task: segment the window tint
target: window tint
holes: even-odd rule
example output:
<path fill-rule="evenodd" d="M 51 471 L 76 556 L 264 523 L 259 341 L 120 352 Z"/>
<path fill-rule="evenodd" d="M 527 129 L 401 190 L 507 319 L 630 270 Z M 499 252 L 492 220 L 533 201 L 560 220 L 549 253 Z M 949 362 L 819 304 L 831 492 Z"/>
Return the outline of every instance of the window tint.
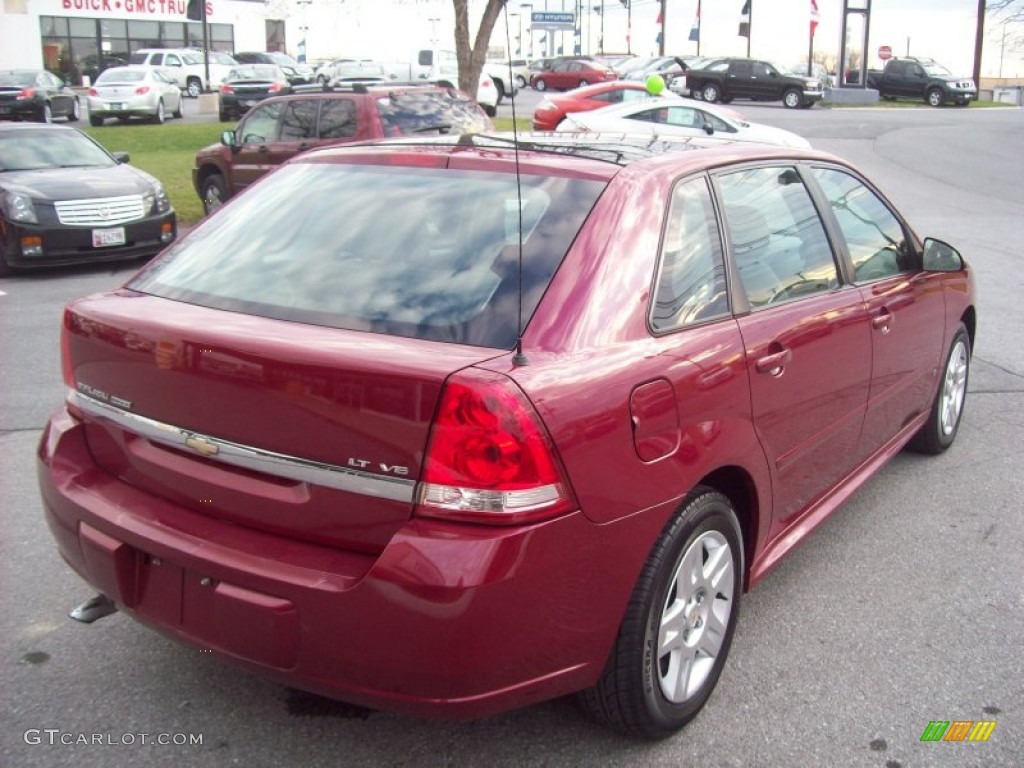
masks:
<path fill-rule="evenodd" d="M 131 284 L 135 290 L 221 309 L 327 326 L 507 349 L 515 345 L 522 268 L 522 317 L 526 323 L 605 184 L 598 181 L 523 174 L 520 198 L 514 173 L 294 162 L 275 171 L 274 184 L 256 184 L 232 204 L 232 215 L 212 217 L 202 225 L 202 235 L 182 239 Z M 338 201 L 345 201 L 344 226 L 339 226 Z M 523 252 L 519 259 L 521 209 Z"/>
<path fill-rule="evenodd" d="M 903 228 L 893 214 L 871 190 L 850 174 L 835 169 L 815 168 L 813 173 L 828 199 L 847 245 L 855 270 L 855 281 L 862 282 L 885 278 L 911 269 Z"/>
<path fill-rule="evenodd" d="M 838 273 L 822 223 L 796 169 L 775 167 L 753 169 L 719 176 L 719 180 L 734 259 L 751 307 L 755 309 L 810 294 L 826 291 L 838 286 Z"/>
<path fill-rule="evenodd" d="M 674 191 L 667 218 L 651 324 L 654 331 L 666 331 L 729 314 L 721 244 L 710 192 L 704 179 L 696 179 L 678 185 Z"/>
<path fill-rule="evenodd" d="M 689 107 L 672 107 L 667 110 L 667 123 L 674 126 L 696 128 L 703 128 L 703 115 L 704 113 Z"/>
<path fill-rule="evenodd" d="M 316 138 L 316 130 L 318 106 L 318 102 L 313 100 L 288 101 L 281 121 L 279 138 L 283 141 L 298 141 Z"/>
<path fill-rule="evenodd" d="M 717 116 L 709 113 L 702 110 L 698 110 L 703 121 L 711 124 L 715 132 L 737 132 L 736 129 Z M 703 125 L 698 122 L 698 126 Z"/>
<path fill-rule="evenodd" d="M 350 99 L 328 99 L 321 102 L 320 123 L 320 129 L 319 134 L 321 139 L 349 138 L 355 136 L 357 132 L 356 104 Z"/>
<path fill-rule="evenodd" d="M 239 138 L 243 144 L 259 144 L 274 140 L 277 132 L 277 121 L 283 105 L 279 102 L 255 108 L 246 119 L 241 127 Z"/>
<path fill-rule="evenodd" d="M 667 110 L 664 108 L 655 108 L 640 111 L 629 115 L 624 115 L 627 119 L 645 122 L 658 123 L 662 123 L 666 122 L 666 114 Z"/>
<path fill-rule="evenodd" d="M 729 68 L 729 73 L 738 77 L 748 77 L 751 75 L 752 67 L 751 62 L 747 61 L 734 61 Z"/>

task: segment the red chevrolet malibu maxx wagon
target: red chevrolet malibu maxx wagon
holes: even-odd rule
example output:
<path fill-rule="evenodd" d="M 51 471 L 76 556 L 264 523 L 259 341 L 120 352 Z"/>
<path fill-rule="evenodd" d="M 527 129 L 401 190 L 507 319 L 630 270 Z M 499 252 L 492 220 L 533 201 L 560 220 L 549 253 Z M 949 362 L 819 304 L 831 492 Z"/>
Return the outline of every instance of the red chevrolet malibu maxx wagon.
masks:
<path fill-rule="evenodd" d="M 120 609 L 168 634 L 293 686 L 368 706 L 420 715 L 475 717 L 574 692 L 599 720 L 636 735 L 655 738 L 672 733 L 699 712 L 720 677 L 745 592 L 904 445 L 935 454 L 953 443 L 963 410 L 976 318 L 971 273 L 952 246 L 919 237 L 871 182 L 840 159 L 818 152 L 706 140 L 670 141 L 623 138 L 478 135 L 330 148 L 304 154 L 232 201 L 119 289 L 78 300 L 65 310 L 62 347 L 67 403 L 49 422 L 39 446 L 40 483 L 49 524 L 67 563 Z"/>

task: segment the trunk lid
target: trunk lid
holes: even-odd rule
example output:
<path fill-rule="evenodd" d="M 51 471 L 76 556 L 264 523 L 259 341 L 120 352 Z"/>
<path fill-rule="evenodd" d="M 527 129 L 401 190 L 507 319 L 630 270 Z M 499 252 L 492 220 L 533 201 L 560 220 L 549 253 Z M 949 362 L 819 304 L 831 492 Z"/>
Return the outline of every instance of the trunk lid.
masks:
<path fill-rule="evenodd" d="M 70 306 L 65 318 L 66 351 L 85 422 L 88 446 L 97 464 L 123 481 L 192 511 L 289 537 L 370 553 L 378 552 L 412 512 L 414 490 L 442 385 L 451 372 L 495 356 L 495 350 L 468 346 L 438 343 L 239 314 L 122 290 L 81 300 Z"/>

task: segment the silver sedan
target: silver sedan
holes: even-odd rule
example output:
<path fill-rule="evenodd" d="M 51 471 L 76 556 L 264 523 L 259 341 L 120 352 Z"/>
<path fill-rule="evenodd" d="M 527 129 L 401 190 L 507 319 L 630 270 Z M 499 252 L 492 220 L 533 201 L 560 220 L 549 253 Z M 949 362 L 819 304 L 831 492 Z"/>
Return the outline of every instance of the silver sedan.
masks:
<path fill-rule="evenodd" d="M 168 114 L 174 117 L 182 117 L 182 94 L 176 80 L 159 68 L 147 66 L 126 66 L 110 68 L 102 72 L 87 93 L 90 125 L 97 127 L 103 124 L 105 119 L 113 117 L 124 120 L 135 117 L 147 119 L 155 123 L 163 123 Z"/>

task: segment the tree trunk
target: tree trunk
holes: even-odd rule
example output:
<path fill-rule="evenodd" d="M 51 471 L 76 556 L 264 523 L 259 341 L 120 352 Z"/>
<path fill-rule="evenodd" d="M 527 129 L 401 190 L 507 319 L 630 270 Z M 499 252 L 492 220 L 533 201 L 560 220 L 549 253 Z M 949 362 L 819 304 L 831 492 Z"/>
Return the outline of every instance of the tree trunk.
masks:
<path fill-rule="evenodd" d="M 453 0 L 455 13 L 455 28 L 454 32 L 459 74 L 458 86 L 475 100 L 480 76 L 486 58 L 486 54 L 491 35 L 496 21 L 505 4 L 502 0 L 488 0 L 473 46 L 470 46 L 470 35 L 468 13 L 468 0 Z"/>

